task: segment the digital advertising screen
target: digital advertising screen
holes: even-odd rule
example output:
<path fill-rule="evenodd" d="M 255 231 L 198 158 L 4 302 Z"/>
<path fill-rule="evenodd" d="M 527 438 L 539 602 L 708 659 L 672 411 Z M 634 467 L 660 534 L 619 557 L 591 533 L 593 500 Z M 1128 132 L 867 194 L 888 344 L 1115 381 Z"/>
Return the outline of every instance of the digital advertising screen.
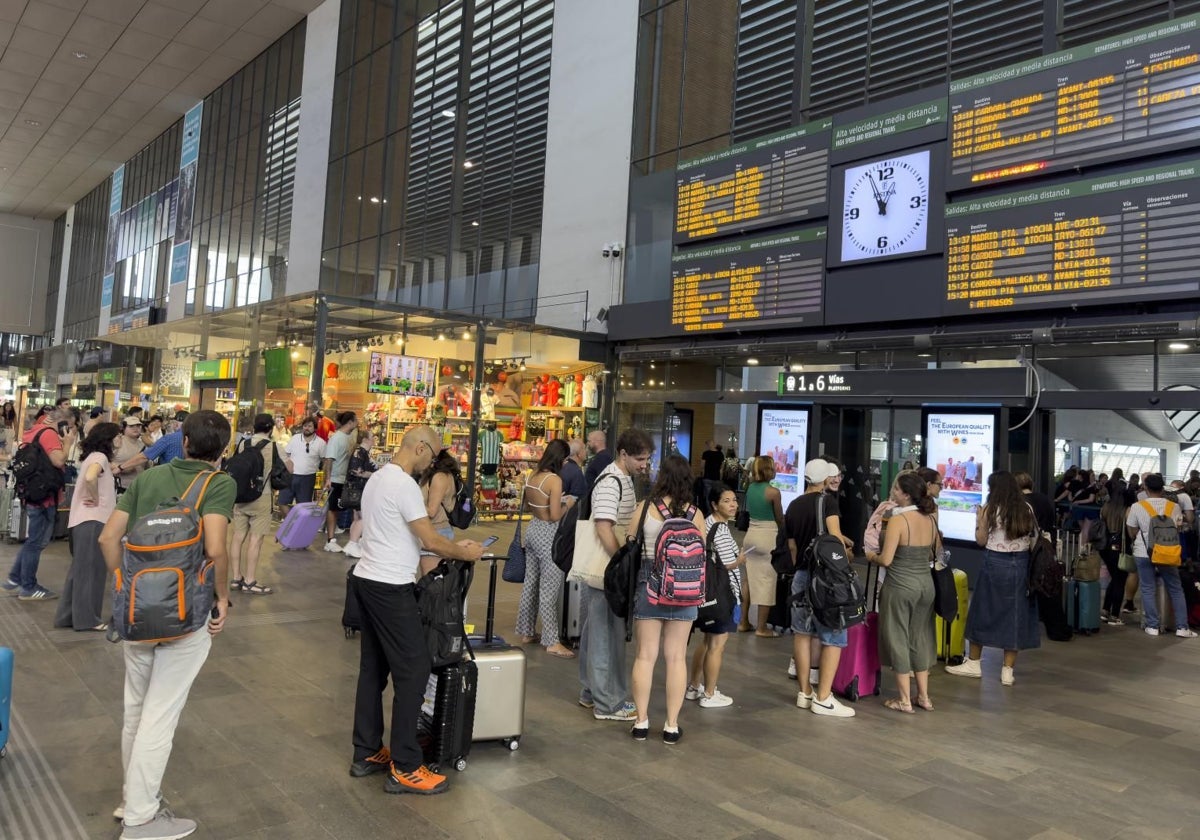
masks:
<path fill-rule="evenodd" d="M 1193 15 L 957 81 L 950 84 L 951 144 L 947 188 L 952 191 L 1113 160 L 1193 146 L 1200 123 L 1200 16 Z"/>
<path fill-rule="evenodd" d="M 808 407 L 773 405 L 760 405 L 758 437 L 758 454 L 774 459 L 776 475 L 771 484 L 781 492 L 782 506 L 785 513 L 791 501 L 805 492 L 803 470 L 808 458 L 808 446 L 810 411 Z"/>
<path fill-rule="evenodd" d="M 1155 297 L 1188 298 L 1200 293 L 1200 279 L 1195 270 L 1195 232 L 1200 221 L 1200 159 L 1172 165 L 954 203 L 946 209 L 947 271 L 946 314 L 964 314 L 984 310 L 1129 302 Z"/>
<path fill-rule="evenodd" d="M 368 372 L 367 391 L 371 393 L 430 397 L 436 392 L 437 363 L 435 359 L 371 352 Z"/>
<path fill-rule="evenodd" d="M 987 480 L 995 466 L 998 415 L 994 412 L 978 412 L 942 409 L 927 409 L 925 413 L 924 465 L 936 470 L 942 477 L 942 488 L 937 498 L 939 527 L 946 538 L 974 542 L 976 515 L 980 506 L 985 504 Z"/>
<path fill-rule="evenodd" d="M 673 239 L 675 244 L 685 244 L 727 234 L 823 216 L 827 213 L 828 174 L 827 167 L 830 147 L 832 120 L 826 119 L 735 145 L 729 149 L 680 163 L 677 167 L 676 216 Z"/>

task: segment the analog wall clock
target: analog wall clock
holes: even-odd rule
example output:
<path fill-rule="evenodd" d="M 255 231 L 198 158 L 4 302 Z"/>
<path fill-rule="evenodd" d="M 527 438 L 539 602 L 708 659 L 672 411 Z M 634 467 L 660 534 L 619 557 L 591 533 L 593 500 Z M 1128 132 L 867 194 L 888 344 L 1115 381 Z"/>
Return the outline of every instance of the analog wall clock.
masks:
<path fill-rule="evenodd" d="M 845 263 L 925 252 L 929 246 L 930 151 L 925 149 L 917 152 L 889 156 L 845 168 L 842 209 L 841 262 Z"/>

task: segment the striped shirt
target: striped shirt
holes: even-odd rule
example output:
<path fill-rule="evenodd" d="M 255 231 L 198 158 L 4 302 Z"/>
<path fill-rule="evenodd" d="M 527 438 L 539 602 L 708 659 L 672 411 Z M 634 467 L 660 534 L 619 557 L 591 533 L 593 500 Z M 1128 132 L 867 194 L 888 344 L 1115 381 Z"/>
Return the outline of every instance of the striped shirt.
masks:
<path fill-rule="evenodd" d="M 635 492 L 632 477 L 624 473 L 614 464 L 610 464 L 600 475 L 592 491 L 592 519 L 610 521 L 619 526 L 626 526 L 630 523 L 636 504 Z M 615 476 L 618 480 L 610 480 L 608 476 Z"/>
<path fill-rule="evenodd" d="M 738 560 L 740 550 L 727 522 L 717 522 L 714 516 L 710 515 L 705 521 L 706 529 L 710 532 L 717 529 L 713 538 L 713 548 L 717 556 L 728 568 L 736 603 L 741 603 L 741 568 L 731 568 Z"/>
<path fill-rule="evenodd" d="M 480 461 L 484 464 L 498 464 L 501 459 L 501 445 L 503 441 L 503 435 L 497 430 L 485 429 L 479 432 L 478 441 L 480 452 Z"/>

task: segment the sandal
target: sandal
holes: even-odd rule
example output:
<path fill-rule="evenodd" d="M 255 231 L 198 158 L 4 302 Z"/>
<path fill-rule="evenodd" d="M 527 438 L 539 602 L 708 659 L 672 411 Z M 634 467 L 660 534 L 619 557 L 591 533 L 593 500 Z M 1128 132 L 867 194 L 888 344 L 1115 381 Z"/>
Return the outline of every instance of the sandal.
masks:
<path fill-rule="evenodd" d="M 737 628 L 737 632 L 754 632 L 756 628 L 748 624 L 743 625 L 739 624 Z"/>
<path fill-rule="evenodd" d="M 229 588 L 231 592 L 236 591 L 245 591 L 246 585 L 244 578 L 229 581 Z"/>
<path fill-rule="evenodd" d="M 898 698 L 891 698 L 884 701 L 884 706 L 889 709 L 895 711 L 909 714 L 913 714 L 914 710 L 910 702 L 902 700 Z"/>
<path fill-rule="evenodd" d="M 536 636 L 530 635 L 519 635 L 518 640 L 520 644 L 525 645 L 530 644 L 535 641 Z"/>
<path fill-rule="evenodd" d="M 934 711 L 934 706 L 931 700 L 928 696 L 923 697 L 919 696 L 916 700 L 916 705 L 922 709 L 930 712 Z"/>
<path fill-rule="evenodd" d="M 264 595 L 273 594 L 273 589 L 272 588 L 258 584 L 256 580 L 249 583 L 241 582 L 241 590 L 253 594 Z"/>
<path fill-rule="evenodd" d="M 560 645 L 545 648 L 547 654 L 562 659 L 572 659 L 576 658 L 576 654 L 572 651 Z M 555 649 L 556 646 L 558 650 Z"/>
<path fill-rule="evenodd" d="M 771 631 L 763 632 L 755 631 L 755 636 L 762 638 L 777 638 L 781 637 L 781 633 L 775 631 Z"/>

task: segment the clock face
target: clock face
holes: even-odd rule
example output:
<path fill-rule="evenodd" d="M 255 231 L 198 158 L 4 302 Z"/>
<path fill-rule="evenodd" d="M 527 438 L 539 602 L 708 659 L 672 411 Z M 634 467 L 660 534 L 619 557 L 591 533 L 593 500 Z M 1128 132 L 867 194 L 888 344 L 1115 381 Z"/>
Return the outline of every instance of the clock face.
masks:
<path fill-rule="evenodd" d="M 848 262 L 922 252 L 927 249 L 928 231 L 930 150 L 890 157 L 846 168 L 844 172 L 844 196 L 842 212 L 841 262 Z"/>

